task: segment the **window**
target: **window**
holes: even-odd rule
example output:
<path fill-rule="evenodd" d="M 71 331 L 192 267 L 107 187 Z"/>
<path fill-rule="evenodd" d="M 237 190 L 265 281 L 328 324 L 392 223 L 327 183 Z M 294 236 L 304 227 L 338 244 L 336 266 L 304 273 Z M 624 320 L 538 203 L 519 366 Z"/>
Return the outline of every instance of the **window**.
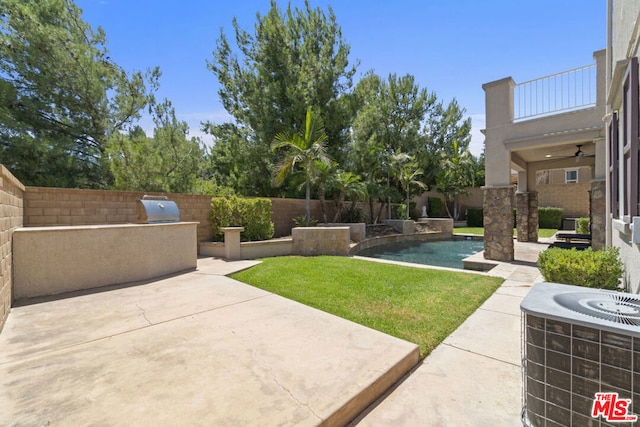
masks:
<path fill-rule="evenodd" d="M 614 218 L 620 218 L 619 205 L 619 193 L 618 189 L 619 169 L 619 154 L 618 146 L 619 142 L 618 137 L 618 112 L 613 112 L 611 122 L 609 126 L 609 200 L 611 208 L 611 213 Z"/>
<path fill-rule="evenodd" d="M 574 169 L 570 170 L 565 170 L 565 183 L 577 183 L 578 181 L 578 171 Z"/>
<path fill-rule="evenodd" d="M 638 63 L 637 57 L 633 57 L 630 61 L 623 80 L 622 95 L 622 152 L 619 156 L 621 163 L 620 180 L 622 184 L 622 200 L 621 213 L 625 222 L 629 222 L 633 216 L 638 216 L 638 128 L 639 100 Z"/>

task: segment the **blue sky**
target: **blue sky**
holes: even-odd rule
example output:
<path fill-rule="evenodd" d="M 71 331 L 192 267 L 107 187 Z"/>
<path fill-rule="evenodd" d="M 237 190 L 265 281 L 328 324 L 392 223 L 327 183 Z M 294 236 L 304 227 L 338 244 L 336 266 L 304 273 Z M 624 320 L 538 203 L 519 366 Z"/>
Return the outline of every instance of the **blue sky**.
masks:
<path fill-rule="evenodd" d="M 511 76 L 517 83 L 593 63 L 593 52 L 606 46 L 606 0 L 600 0 L 437 0 L 397 0 L 393 1 L 365 0 L 311 0 L 311 7 L 333 8 L 345 40 L 351 47 L 350 62 L 359 61 L 357 79 L 370 69 L 385 77 L 390 73 L 414 75 L 419 86 L 434 92 L 447 104 L 454 96 L 472 119 L 472 152 L 477 155 L 482 151 L 483 138 L 479 131 L 484 127 L 484 83 Z M 208 120 L 219 123 L 231 120 L 219 101 L 217 79 L 206 67 L 206 60 L 210 59 L 221 29 L 233 39 L 232 17 L 236 16 L 242 28 L 252 31 L 257 11 L 264 15 L 269 9 L 269 0 L 185 0 L 181 2 L 158 0 L 75 0 L 84 13 L 82 17 L 94 27 L 100 25 L 107 34 L 110 56 L 127 70 L 141 70 L 158 65 L 163 72 L 157 97 L 171 99 L 180 119 L 187 121 L 192 135 L 201 136 L 207 144 L 212 140 L 200 132 L 200 122 Z M 292 7 L 303 7 L 304 0 L 291 1 Z M 278 1 L 279 8 L 286 8 L 287 2 Z M 153 127 L 148 119 L 143 127 Z"/>

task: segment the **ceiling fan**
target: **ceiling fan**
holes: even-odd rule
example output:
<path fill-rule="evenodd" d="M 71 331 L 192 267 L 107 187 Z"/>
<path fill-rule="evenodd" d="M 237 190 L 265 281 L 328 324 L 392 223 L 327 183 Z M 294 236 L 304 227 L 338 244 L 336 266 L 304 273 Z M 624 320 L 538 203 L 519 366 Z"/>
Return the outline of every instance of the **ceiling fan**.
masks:
<path fill-rule="evenodd" d="M 574 155 L 577 164 L 579 162 L 581 158 L 586 157 L 594 157 L 595 155 L 596 154 L 591 155 L 585 154 L 582 150 L 582 144 L 578 144 L 577 146 L 576 144 L 577 150 Z"/>

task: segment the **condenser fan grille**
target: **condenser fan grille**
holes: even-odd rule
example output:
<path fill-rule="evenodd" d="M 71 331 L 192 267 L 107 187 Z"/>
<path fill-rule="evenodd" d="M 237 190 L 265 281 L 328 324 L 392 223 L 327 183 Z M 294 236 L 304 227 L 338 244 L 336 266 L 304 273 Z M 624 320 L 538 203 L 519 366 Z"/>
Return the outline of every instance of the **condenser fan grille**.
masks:
<path fill-rule="evenodd" d="M 616 323 L 634 326 L 640 326 L 640 298 L 627 294 L 600 291 L 599 293 L 577 292 L 562 293 L 554 296 L 554 300 L 563 307 L 578 313 Z"/>

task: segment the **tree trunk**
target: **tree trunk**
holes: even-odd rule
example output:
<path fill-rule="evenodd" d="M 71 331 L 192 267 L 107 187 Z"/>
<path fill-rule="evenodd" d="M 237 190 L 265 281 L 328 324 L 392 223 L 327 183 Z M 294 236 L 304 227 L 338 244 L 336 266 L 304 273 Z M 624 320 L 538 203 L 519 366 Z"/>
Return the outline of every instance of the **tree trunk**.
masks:
<path fill-rule="evenodd" d="M 333 221 L 334 223 L 338 222 L 342 212 L 345 198 L 345 192 L 341 191 L 339 195 L 338 201 L 337 208 Z"/>
<path fill-rule="evenodd" d="M 377 218 L 374 218 L 374 213 L 373 198 L 371 197 L 369 197 L 369 209 L 370 213 L 369 217 L 372 224 L 378 223 L 377 222 Z"/>
<path fill-rule="evenodd" d="M 459 219 L 458 202 L 458 196 L 457 191 L 454 190 L 454 220 L 458 221 L 457 220 Z"/>
<path fill-rule="evenodd" d="M 321 210 L 323 222 L 327 224 L 327 219 L 325 201 L 325 194 L 324 189 L 322 185 L 320 185 L 318 189 L 318 196 L 320 203 Z"/>
<path fill-rule="evenodd" d="M 445 196 L 445 198 L 444 203 L 445 207 L 448 217 L 453 219 L 453 217 L 450 211 L 448 203 L 449 203 L 447 199 L 449 198 Z"/>
<path fill-rule="evenodd" d="M 387 203 L 383 200 L 379 201 L 380 205 L 377 216 L 376 217 L 374 223 L 378 223 L 379 219 L 380 220 L 382 212 L 383 211 L 386 204 Z M 388 219 L 390 219 L 389 217 Z"/>
<path fill-rule="evenodd" d="M 406 199 L 406 219 L 409 220 L 410 218 L 410 194 L 409 189 L 407 186 Z"/>
<path fill-rule="evenodd" d="M 305 208 L 307 222 L 308 221 L 310 220 L 310 182 L 308 176 L 305 183 L 306 189 Z"/>

